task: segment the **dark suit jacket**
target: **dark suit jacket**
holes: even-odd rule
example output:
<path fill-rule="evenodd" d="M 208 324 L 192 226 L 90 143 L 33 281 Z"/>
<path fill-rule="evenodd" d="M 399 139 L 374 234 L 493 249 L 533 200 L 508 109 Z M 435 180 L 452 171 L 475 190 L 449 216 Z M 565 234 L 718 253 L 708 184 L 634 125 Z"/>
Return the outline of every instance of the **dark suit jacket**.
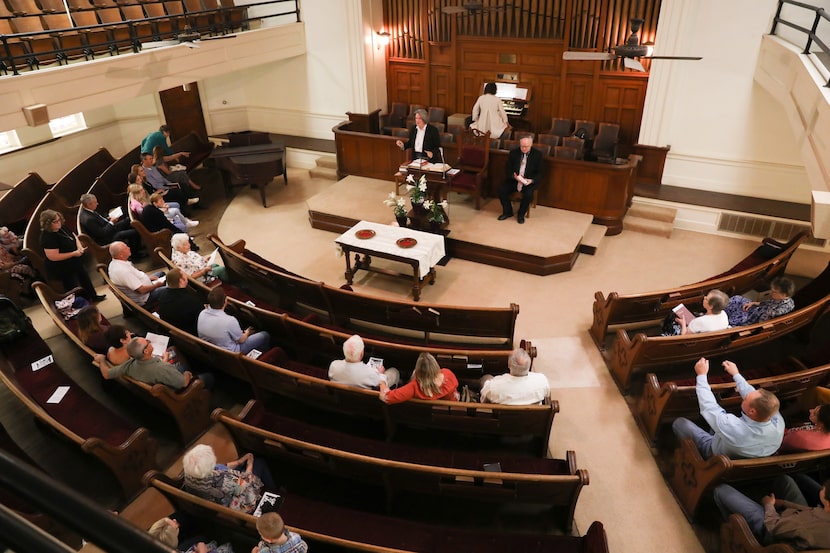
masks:
<path fill-rule="evenodd" d="M 544 161 L 541 152 L 535 148 L 531 148 L 529 152 L 525 168 L 524 176 L 528 179 L 532 180 L 534 185 L 538 184 L 543 175 L 544 167 Z M 519 171 L 523 154 L 520 148 L 515 148 L 509 152 L 505 170 L 505 181 L 516 182 L 513 178 L 513 174 Z"/>
<path fill-rule="evenodd" d="M 163 229 L 168 229 L 174 234 L 181 233 L 181 231 L 168 220 L 163 212 L 157 207 L 149 203 L 143 210 L 140 219 L 149 232 L 156 232 Z"/>
<path fill-rule="evenodd" d="M 196 335 L 197 331 L 197 320 L 201 312 L 204 308 L 204 304 L 195 293 L 188 288 L 180 289 L 166 288 L 160 293 L 157 311 L 162 319 L 172 324 L 183 331 Z"/>
<path fill-rule="evenodd" d="M 433 157 L 428 160 L 432 163 L 438 163 L 443 162 L 440 150 L 440 134 L 437 127 L 427 124 L 423 144 L 423 151 L 425 152 L 429 151 L 433 153 Z M 404 145 L 404 149 L 414 148 L 416 133 L 416 126 L 413 125 L 410 130 L 409 140 Z"/>
<path fill-rule="evenodd" d="M 95 212 L 82 208 L 80 216 L 81 231 L 85 234 L 91 236 L 96 243 L 100 245 L 108 245 L 114 240 L 117 233 L 131 228 L 128 220 L 123 220 L 119 221 L 114 224 L 110 224 L 106 218 Z"/>

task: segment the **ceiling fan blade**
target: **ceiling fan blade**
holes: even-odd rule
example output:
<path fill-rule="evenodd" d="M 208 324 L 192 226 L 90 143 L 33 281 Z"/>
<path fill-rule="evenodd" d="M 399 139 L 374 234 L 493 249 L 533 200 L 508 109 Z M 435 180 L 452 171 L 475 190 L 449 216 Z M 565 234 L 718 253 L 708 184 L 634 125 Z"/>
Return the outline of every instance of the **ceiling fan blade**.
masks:
<path fill-rule="evenodd" d="M 657 59 L 678 60 L 699 60 L 703 59 L 702 57 L 684 56 L 644 56 L 644 58 L 649 59 Z"/>
<path fill-rule="evenodd" d="M 626 68 L 642 72 L 645 72 L 645 69 L 642 64 L 638 61 L 632 58 L 623 58 L 623 63 Z"/>
<path fill-rule="evenodd" d="M 612 60 L 617 58 L 616 54 L 604 52 L 588 52 L 568 51 L 564 51 L 562 58 L 564 60 Z"/>

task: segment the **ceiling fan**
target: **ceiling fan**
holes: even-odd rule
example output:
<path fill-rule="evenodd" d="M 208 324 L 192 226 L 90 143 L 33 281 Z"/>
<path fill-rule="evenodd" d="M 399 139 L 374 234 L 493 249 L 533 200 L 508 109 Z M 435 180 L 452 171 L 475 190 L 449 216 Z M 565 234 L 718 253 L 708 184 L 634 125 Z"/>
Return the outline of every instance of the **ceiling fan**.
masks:
<path fill-rule="evenodd" d="M 635 58 L 681 60 L 699 60 L 703 57 L 687 56 L 660 56 L 650 55 L 650 46 L 640 43 L 639 32 L 644 20 L 633 16 L 630 20 L 631 33 L 625 43 L 612 47 L 612 52 L 593 52 L 567 51 L 563 52 L 563 60 L 600 60 L 604 61 L 622 58 L 625 67 L 631 69 L 644 72 L 645 70 L 641 63 Z"/>

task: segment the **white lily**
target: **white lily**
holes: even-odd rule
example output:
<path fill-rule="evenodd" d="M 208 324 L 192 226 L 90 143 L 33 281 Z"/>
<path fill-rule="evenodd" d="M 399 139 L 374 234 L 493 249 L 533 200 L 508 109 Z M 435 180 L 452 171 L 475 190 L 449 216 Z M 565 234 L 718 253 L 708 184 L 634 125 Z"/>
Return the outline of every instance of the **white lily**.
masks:
<path fill-rule="evenodd" d="M 430 200 L 425 200 L 423 203 L 423 205 L 426 210 L 430 210 L 432 208 L 433 202 Z"/>

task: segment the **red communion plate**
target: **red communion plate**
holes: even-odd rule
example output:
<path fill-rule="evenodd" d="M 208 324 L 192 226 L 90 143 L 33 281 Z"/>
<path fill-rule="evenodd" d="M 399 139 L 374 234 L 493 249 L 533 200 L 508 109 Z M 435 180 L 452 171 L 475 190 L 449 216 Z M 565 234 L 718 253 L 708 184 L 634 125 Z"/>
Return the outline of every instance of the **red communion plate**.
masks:
<path fill-rule="evenodd" d="M 417 240 L 413 238 L 409 237 L 404 237 L 406 238 L 401 238 L 396 241 L 396 244 L 401 248 L 412 248 L 417 244 Z"/>
<path fill-rule="evenodd" d="M 368 229 L 363 229 L 355 231 L 355 236 L 359 239 L 368 239 L 373 237 L 377 234 L 374 230 Z"/>

